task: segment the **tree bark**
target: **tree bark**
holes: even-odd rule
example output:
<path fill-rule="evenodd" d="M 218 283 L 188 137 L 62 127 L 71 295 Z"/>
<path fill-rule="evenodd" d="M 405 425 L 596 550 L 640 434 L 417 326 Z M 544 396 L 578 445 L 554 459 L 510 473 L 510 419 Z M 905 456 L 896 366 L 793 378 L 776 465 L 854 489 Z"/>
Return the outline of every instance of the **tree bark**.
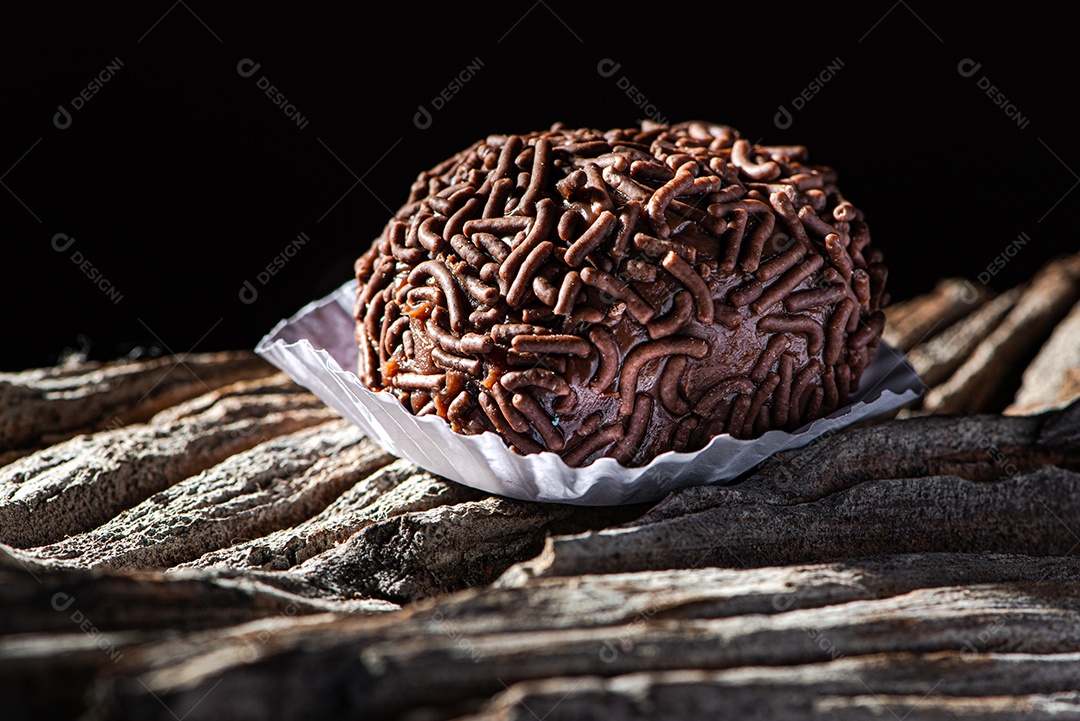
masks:
<path fill-rule="evenodd" d="M 1004 412 L 1008 414 L 1024 415 L 1040 413 L 1065 406 L 1080 398 L 1080 303 L 1076 303 L 1066 318 L 1055 329 L 1051 337 L 1040 350 L 1038 355 L 1024 372 L 1022 384 L 1013 403 Z"/>
<path fill-rule="evenodd" d="M 38 448 L 58 443 L 75 435 L 146 421 L 156 413 L 209 391 L 232 383 L 268 376 L 275 372 L 274 368 L 251 353 L 238 352 L 195 354 L 136 361 L 109 363 L 80 363 L 13 373 L 0 373 L 0 467 Z"/>
<path fill-rule="evenodd" d="M 334 419 L 335 413 L 280 375 L 263 381 L 243 382 L 212 393 L 213 402 L 193 416 L 174 420 L 168 417 L 130 428 L 103 431 L 93 435 L 77 437 L 46 450 L 35 453 L 0 469 L 0 542 L 19 547 L 41 546 L 95 528 L 124 510 L 177 483 L 271 437 Z"/>

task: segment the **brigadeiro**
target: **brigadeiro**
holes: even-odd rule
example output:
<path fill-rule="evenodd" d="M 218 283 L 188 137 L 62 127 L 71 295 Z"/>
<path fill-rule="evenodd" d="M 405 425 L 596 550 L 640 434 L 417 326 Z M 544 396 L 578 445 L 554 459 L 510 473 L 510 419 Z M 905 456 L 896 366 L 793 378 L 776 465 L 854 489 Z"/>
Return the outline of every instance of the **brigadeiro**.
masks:
<path fill-rule="evenodd" d="M 359 287 L 355 308 L 360 377 L 370 389 L 392 393 L 415 415 L 437 414 L 463 435 L 495 431 L 518 453 L 555 452 L 572 467 L 609 455 L 625 466 L 641 466 L 665 451 L 697 451 L 718 433 L 749 440 L 771 429 L 793 430 L 844 405 L 874 354 L 884 323 L 886 268 L 860 211 L 841 194 L 832 168 L 808 164 L 806 147 L 753 145 L 728 126 L 699 122 L 661 125 L 645 122 L 642 126 L 604 131 L 561 127 L 520 135 L 491 135 L 418 176 L 406 203 L 355 266 Z"/>

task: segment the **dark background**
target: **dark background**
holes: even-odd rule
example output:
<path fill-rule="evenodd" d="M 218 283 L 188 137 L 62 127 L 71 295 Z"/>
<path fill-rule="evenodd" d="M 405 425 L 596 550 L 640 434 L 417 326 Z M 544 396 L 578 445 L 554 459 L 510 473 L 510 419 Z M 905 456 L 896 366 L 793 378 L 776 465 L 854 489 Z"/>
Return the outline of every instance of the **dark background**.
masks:
<path fill-rule="evenodd" d="M 488 133 L 530 131 L 558 121 L 601 128 L 632 124 L 647 114 L 618 86 L 632 83 L 671 123 L 696 117 L 733 125 L 751 140 L 809 145 L 812 161 L 837 167 L 845 195 L 866 211 L 876 245 L 885 250 L 895 300 L 925 291 L 947 274 L 978 278 L 1024 232 L 1030 239 L 989 281 L 998 291 L 1022 281 L 1052 256 L 1077 248 L 1075 168 L 1080 168 L 1072 111 L 1077 66 L 1072 19 L 1027 2 L 1010 11 L 974 7 L 946 12 L 926 2 L 868 3 L 824 11 L 809 5 L 652 4 L 649 16 L 608 4 L 593 12 L 583 3 L 442 4 L 437 15 L 402 2 L 348 9 L 168 1 L 126 5 L 30 6 L 1 28 L 0 149 L 0 290 L 4 320 L 0 343 L 0 371 L 47 365 L 75 350 L 103 360 L 121 355 L 252 347 L 274 323 L 348 280 L 353 259 L 369 245 L 419 172 Z M 52 119 L 116 57 L 124 65 L 60 130 Z M 301 130 L 255 85 L 264 75 L 309 121 Z M 843 67 L 798 111 L 791 101 L 838 57 Z M 977 86 L 984 76 L 1028 119 L 1023 129 Z M 71 260 L 76 251 L 123 296 L 115 303 Z M 438 110 L 431 100 L 477 60 L 481 68 Z M 310 239 L 264 284 L 257 278 L 303 232 Z M 262 66 L 251 78 L 240 77 L 236 64 L 248 57 Z M 973 76 L 963 78 L 956 67 L 966 57 L 982 64 Z M 781 130 L 773 120 L 782 104 L 793 114 L 790 127 Z M 431 113 L 431 127 L 419 129 L 413 119 L 422 103 Z M 239 300 L 245 280 L 259 292 L 253 304 Z M 596 70 L 604 58 L 620 64 L 609 78 Z M 53 249 L 58 232 L 76 240 L 62 251 Z"/>

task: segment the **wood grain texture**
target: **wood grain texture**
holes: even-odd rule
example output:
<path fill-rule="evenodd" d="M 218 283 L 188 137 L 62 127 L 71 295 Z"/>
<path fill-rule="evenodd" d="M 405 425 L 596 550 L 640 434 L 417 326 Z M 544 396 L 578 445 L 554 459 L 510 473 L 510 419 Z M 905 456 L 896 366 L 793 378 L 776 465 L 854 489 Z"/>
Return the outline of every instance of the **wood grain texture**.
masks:
<path fill-rule="evenodd" d="M 997 390 L 1008 375 L 1021 372 L 1028 357 L 1036 351 L 1054 327 L 1080 297 L 1080 254 L 1052 261 L 1035 276 L 1002 322 L 975 348 L 967 359 L 946 382 L 930 391 L 923 402 L 924 411 L 937 413 L 978 412 L 989 410 Z"/>
<path fill-rule="evenodd" d="M 990 335 L 1015 305 L 1021 294 L 1021 289 L 1013 288 L 990 300 L 928 340 L 914 346 L 908 353 L 908 362 L 927 386 L 933 387 L 947 380 L 964 362 L 985 338 Z"/>
<path fill-rule="evenodd" d="M 196 354 L 112 363 L 85 362 L 12 373 L 0 373 L 0 466 L 39 448 L 56 444 L 74 435 L 146 421 L 157 412 L 231 383 L 268 376 L 275 372 L 274 368 L 248 351 Z"/>
<path fill-rule="evenodd" d="M 279 376 L 266 380 L 240 383 L 212 393 L 213 403 L 186 419 L 152 419 L 149 423 L 81 436 L 32 454 L 0 469 L 0 542 L 21 547 L 43 545 L 99 526 L 116 514 L 189 477 L 278 434 L 286 433 L 333 419 L 336 415 L 315 398 Z"/>
<path fill-rule="evenodd" d="M 930 293 L 889 306 L 885 310 L 887 321 L 882 337 L 884 341 L 903 352 L 909 351 L 949 325 L 977 309 L 992 295 L 985 286 L 960 278 L 948 278 L 940 281 Z"/>
<path fill-rule="evenodd" d="M 482 494 L 470 488 L 438 478 L 403 460 L 397 460 L 359 481 L 319 514 L 297 525 L 267 534 L 259 538 L 225 546 L 179 567 L 214 567 L 274 571 L 288 570 L 328 550 L 368 525 L 405 513 L 428 510 L 443 505 L 452 505 L 481 498 Z"/>
<path fill-rule="evenodd" d="M 884 654 L 788 667 L 758 667 L 718 671 L 686 670 L 632 673 L 612 678 L 585 677 L 559 678 L 514 683 L 477 713 L 459 717 L 461 721 L 523 721 L 536 718 L 551 719 L 609 718 L 632 719 L 678 718 L 760 718 L 817 719 L 887 717 L 933 719 L 973 716 L 992 719 L 1031 718 L 1071 719 L 1080 716 L 1080 697 L 1074 691 L 1076 673 L 1080 672 L 1080 657 L 1076 654 L 984 654 L 977 658 L 961 652 L 942 652 L 926 654 Z M 1017 691 L 1011 696 L 1000 694 L 1002 687 Z"/>
<path fill-rule="evenodd" d="M 1035 414 L 1062 407 L 1080 398 L 1080 303 L 1076 303 L 1066 318 L 1055 329 L 1051 337 L 1043 346 L 1035 359 L 1024 372 L 1022 384 L 1012 404 L 1005 410 L 1005 414 Z"/>
<path fill-rule="evenodd" d="M 152 658 L 137 651 L 128 654 L 120 668 L 120 680 L 108 690 L 120 718 L 167 718 L 158 701 L 174 708 L 186 708 L 212 691 L 221 712 L 235 718 L 286 718 L 300 708 L 317 715 L 354 714 L 359 717 L 392 717 L 422 704 L 452 707 L 497 694 L 517 682 L 558 677 L 617 677 L 641 672 L 793 666 L 875 655 L 954 653 L 1075 654 L 1080 643 L 1080 619 L 1076 598 L 1079 580 L 1042 580 L 925 588 L 879 598 L 834 603 L 816 608 L 785 609 L 787 594 L 776 594 L 772 609 L 760 613 L 720 616 L 690 602 L 690 615 L 661 609 L 601 624 L 550 628 L 545 614 L 530 623 L 491 600 L 498 591 L 481 591 L 475 598 L 478 611 L 419 610 L 393 621 L 388 616 L 283 630 L 253 659 L 241 657 L 247 647 L 242 634 L 217 647 L 213 656 L 193 652 L 189 647 L 159 648 Z M 572 605 L 562 606 L 560 616 L 575 614 Z M 801 591 L 797 578 L 790 578 L 790 591 Z M 562 578 L 564 586 L 571 589 L 578 579 Z M 121 679 L 138 675 L 138 686 Z M 712 584 L 698 584 L 707 594 Z"/>
<path fill-rule="evenodd" d="M 316 514 L 350 486 L 392 460 L 393 456 L 362 436 L 355 427 L 342 420 L 275 437 L 157 493 L 136 506 L 129 508 L 98 528 L 50 545 L 32 548 L 31 556 L 60 566 L 95 568 L 159 568 L 173 566 L 231 544 L 234 539 L 255 537 L 299 523 Z"/>

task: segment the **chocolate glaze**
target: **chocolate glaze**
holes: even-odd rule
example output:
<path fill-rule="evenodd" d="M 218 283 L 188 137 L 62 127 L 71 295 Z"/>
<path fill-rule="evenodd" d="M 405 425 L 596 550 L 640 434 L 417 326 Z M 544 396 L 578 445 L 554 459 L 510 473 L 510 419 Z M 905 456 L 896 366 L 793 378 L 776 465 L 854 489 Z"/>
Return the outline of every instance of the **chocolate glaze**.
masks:
<path fill-rule="evenodd" d="M 412 413 L 439 415 L 464 434 L 494 431 L 518 452 L 556 451 L 575 466 L 609 455 L 626 465 L 642 465 L 666 450 L 697 450 L 718 432 L 751 439 L 772 428 L 793 429 L 846 403 L 876 348 L 883 324 L 884 267 L 860 211 L 840 195 L 832 169 L 806 164 L 806 148 L 753 146 L 730 127 L 694 121 L 667 126 L 646 122 L 642 127 L 602 131 L 559 127 L 523 135 L 492 135 L 418 176 L 408 200 L 355 266 L 360 285 L 355 308 L 360 377 L 371 389 L 393 392 Z"/>

